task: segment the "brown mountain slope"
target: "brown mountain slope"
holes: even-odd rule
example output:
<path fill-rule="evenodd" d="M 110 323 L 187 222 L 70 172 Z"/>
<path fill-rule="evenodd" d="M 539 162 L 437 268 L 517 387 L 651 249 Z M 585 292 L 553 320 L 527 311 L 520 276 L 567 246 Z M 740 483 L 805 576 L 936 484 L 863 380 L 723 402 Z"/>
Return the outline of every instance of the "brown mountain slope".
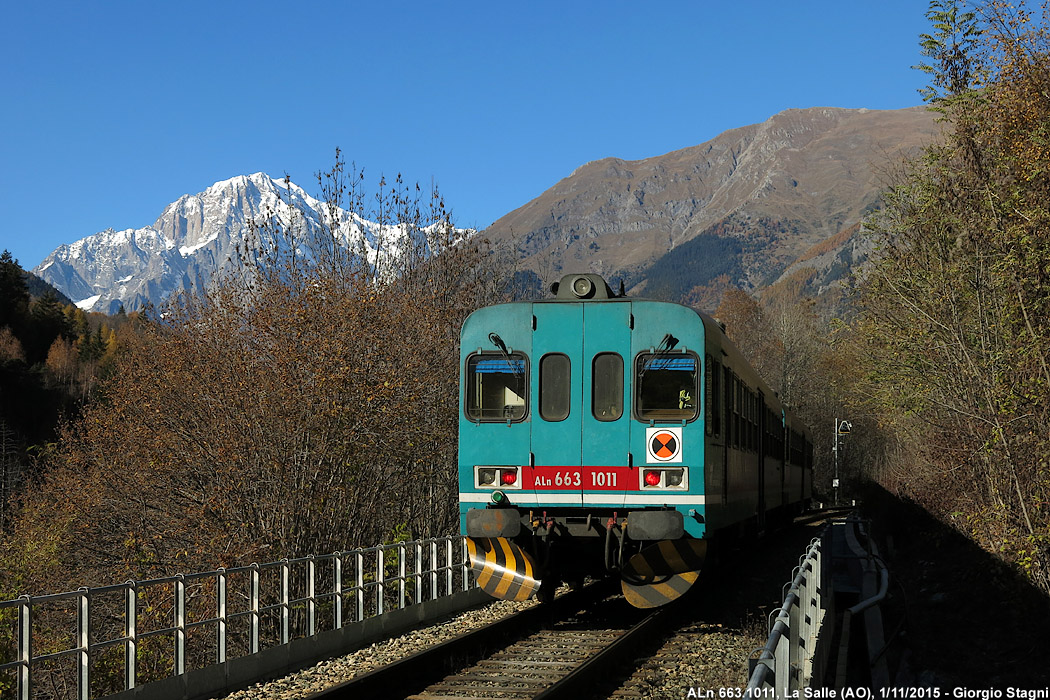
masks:
<path fill-rule="evenodd" d="M 486 235 L 549 283 L 562 271 L 589 270 L 626 277 L 635 290 L 681 299 L 721 275 L 728 275 L 732 283 L 756 290 L 772 281 L 806 251 L 856 225 L 877 201 L 890 173 L 902 157 L 935 138 L 940 128 L 924 107 L 892 111 L 855 110 L 831 108 L 794 109 L 777 114 L 765 122 L 728 131 L 703 144 L 635 162 L 609 158 L 585 164 L 538 197 L 492 224 Z M 848 247 L 853 236 L 843 235 L 832 248 Z"/>

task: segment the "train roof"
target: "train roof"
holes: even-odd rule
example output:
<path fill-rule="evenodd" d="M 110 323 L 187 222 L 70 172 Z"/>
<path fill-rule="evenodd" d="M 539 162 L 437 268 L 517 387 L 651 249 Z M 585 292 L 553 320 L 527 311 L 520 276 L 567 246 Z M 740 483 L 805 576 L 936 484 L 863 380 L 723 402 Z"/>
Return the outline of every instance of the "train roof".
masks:
<path fill-rule="evenodd" d="M 642 302 L 674 305 L 689 309 L 701 319 L 708 337 L 717 338 L 717 345 L 723 357 L 728 358 L 735 372 L 764 394 L 770 402 L 780 406 L 788 423 L 808 433 L 804 426 L 788 405 L 782 402 L 778 393 L 773 390 L 750 364 L 726 333 L 725 325 L 713 316 L 677 302 L 641 297 L 627 297 L 622 280 L 618 292 L 614 292 L 603 277 L 596 273 L 569 273 L 550 285 L 550 292 L 555 296 L 508 303 L 515 304 L 582 302 Z"/>

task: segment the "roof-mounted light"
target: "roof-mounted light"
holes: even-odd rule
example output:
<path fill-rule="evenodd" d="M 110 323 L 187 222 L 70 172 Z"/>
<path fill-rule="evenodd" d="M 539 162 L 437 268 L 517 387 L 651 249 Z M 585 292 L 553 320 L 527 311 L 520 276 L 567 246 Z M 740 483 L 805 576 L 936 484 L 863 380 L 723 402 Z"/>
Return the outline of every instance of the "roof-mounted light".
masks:
<path fill-rule="evenodd" d="M 577 276 L 572 282 L 572 288 L 573 294 L 579 298 L 587 298 L 593 295 L 595 289 L 594 284 L 589 278 L 582 276 Z"/>

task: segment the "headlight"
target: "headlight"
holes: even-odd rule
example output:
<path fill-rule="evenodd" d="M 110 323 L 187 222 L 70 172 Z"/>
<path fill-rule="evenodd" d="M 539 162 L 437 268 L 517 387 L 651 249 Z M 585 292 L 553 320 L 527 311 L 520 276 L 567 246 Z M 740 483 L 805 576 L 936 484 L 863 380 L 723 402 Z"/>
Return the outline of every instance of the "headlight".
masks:
<path fill-rule="evenodd" d="M 522 489 L 522 481 L 520 467 L 507 465 L 474 465 L 475 477 L 474 487 L 484 489 L 495 489 L 499 488 L 517 490 Z"/>
<path fill-rule="evenodd" d="M 641 477 L 642 481 L 641 486 L 642 489 L 666 489 L 685 490 L 687 487 L 687 476 L 685 468 L 660 468 L 658 469 L 643 469 Z"/>
<path fill-rule="evenodd" d="M 575 295 L 580 298 L 587 298 L 594 292 L 594 286 L 590 279 L 581 276 L 574 279 L 572 283 L 572 290 Z"/>

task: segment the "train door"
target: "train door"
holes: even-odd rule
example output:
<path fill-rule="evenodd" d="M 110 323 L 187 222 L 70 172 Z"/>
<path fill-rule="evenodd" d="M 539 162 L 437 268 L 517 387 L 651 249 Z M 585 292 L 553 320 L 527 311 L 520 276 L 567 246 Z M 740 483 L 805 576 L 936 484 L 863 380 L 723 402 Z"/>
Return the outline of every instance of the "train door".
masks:
<path fill-rule="evenodd" d="M 583 325 L 583 303 L 546 303 L 534 305 L 533 360 L 538 381 L 534 382 L 534 410 L 531 422 L 531 450 L 533 466 L 526 478 L 526 486 L 532 485 L 540 502 L 580 506 L 582 501 L 578 487 L 582 484 L 582 432 L 581 428 L 583 409 L 583 341 L 579 330 Z"/>
<path fill-rule="evenodd" d="M 626 379 L 631 363 L 631 303 L 583 304 L 584 324 L 583 355 L 582 463 L 585 468 L 582 485 L 584 490 L 606 492 L 600 501 L 612 505 L 623 504 L 622 498 L 629 486 L 628 481 L 637 475 L 629 468 L 630 430 L 630 398 L 629 383 Z"/>

